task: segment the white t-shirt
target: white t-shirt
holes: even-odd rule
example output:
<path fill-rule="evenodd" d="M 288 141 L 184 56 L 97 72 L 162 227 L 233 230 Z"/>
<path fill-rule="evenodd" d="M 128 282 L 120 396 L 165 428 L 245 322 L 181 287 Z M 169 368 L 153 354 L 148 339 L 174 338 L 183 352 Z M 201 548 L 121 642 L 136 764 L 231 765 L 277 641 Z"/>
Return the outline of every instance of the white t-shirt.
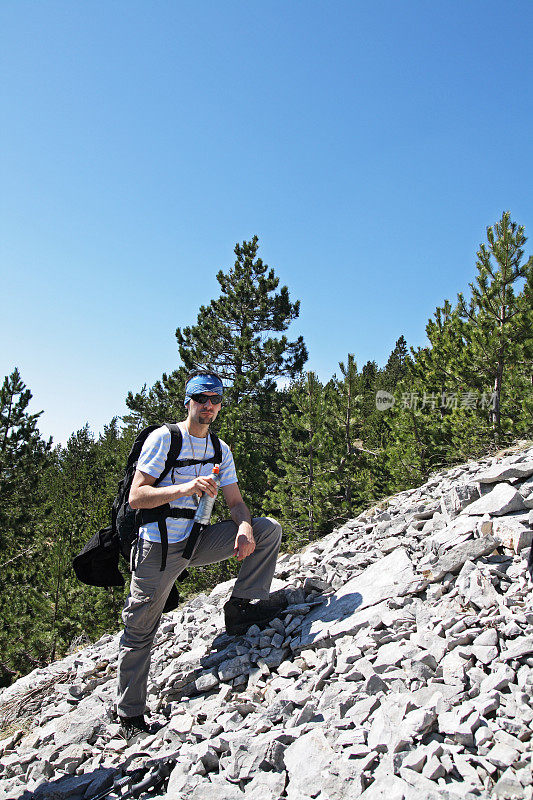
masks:
<path fill-rule="evenodd" d="M 148 436 L 143 446 L 136 468 L 156 478 L 162 473 L 171 443 L 171 436 L 167 426 L 162 426 Z M 207 439 L 189 436 L 183 424 L 179 426 L 182 432 L 182 447 L 178 459 L 204 459 L 214 455 L 214 449 L 210 435 Z M 157 486 L 166 487 L 188 482 L 197 475 L 207 476 L 211 474 L 214 463 L 178 467 L 171 470 Z M 233 456 L 227 444 L 221 440 L 222 460 L 219 473 L 221 487 L 237 483 L 237 478 Z M 169 543 L 182 541 L 187 538 L 192 528 L 193 520 L 168 518 L 166 520 Z M 154 542 L 160 542 L 160 535 L 157 522 L 143 524 L 139 529 L 140 538 Z M 196 509 L 198 500 L 196 495 L 192 497 L 183 497 L 169 503 L 172 508 L 187 508 Z"/>

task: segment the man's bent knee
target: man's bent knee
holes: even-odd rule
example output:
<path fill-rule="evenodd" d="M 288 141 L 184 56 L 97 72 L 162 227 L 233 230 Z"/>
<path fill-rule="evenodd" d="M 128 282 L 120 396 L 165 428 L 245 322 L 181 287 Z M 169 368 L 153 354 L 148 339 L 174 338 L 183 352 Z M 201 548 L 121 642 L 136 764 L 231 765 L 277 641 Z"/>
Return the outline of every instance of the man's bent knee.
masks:
<path fill-rule="evenodd" d="M 253 527 L 254 535 L 257 534 L 261 537 L 269 538 L 281 543 L 282 531 L 281 524 L 274 519 L 269 517 L 253 518 Z"/>

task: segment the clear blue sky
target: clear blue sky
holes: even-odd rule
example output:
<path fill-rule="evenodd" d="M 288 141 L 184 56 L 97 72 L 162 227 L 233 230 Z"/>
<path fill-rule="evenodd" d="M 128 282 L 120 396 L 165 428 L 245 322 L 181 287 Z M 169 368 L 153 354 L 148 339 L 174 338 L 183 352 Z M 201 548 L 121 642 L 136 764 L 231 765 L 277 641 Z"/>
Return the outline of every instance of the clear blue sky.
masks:
<path fill-rule="evenodd" d="M 87 421 L 96 433 L 115 414 L 125 413 L 124 395 L 154 381 L 178 364 L 174 328 L 195 322 L 199 306 L 219 294 L 215 273 L 232 265 L 234 243 L 259 235 L 262 256 L 301 303 L 301 314 L 290 333 L 304 336 L 310 352 L 308 367 L 327 380 L 351 351 L 361 367 L 370 358 L 383 365 L 400 334 L 413 346 L 424 344 L 426 321 L 445 298 L 454 299 L 474 277 L 475 253 L 487 229 L 507 208 L 533 237 L 532 160 L 533 2 L 376 0 L 372 2 L 229 0 L 217 2 L 4 0 L 0 7 L 1 93 L 0 147 L 1 183 L 0 261 L 2 294 L 0 376 L 17 366 L 34 396 L 32 410 L 44 409 L 40 429 L 60 443 Z"/>

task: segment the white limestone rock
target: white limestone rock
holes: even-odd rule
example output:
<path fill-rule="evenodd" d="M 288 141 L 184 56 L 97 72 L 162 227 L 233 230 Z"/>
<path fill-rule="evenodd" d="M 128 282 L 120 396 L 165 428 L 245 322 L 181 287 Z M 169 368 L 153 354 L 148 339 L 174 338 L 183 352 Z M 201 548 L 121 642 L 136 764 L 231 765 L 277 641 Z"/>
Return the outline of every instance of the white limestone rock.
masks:
<path fill-rule="evenodd" d="M 224 682 L 232 679 L 244 673 L 249 666 L 250 660 L 248 654 L 243 654 L 245 655 L 236 656 L 221 663 L 218 669 L 218 677 L 220 681 Z"/>
<path fill-rule="evenodd" d="M 393 774 L 389 774 L 382 777 L 372 783 L 360 796 L 360 800 L 416 800 L 416 797 L 413 793 L 410 785 L 399 777 Z"/>
<path fill-rule="evenodd" d="M 501 661 L 509 661 L 522 658 L 533 654 L 533 636 L 524 636 L 510 644 L 500 655 Z"/>
<path fill-rule="evenodd" d="M 507 515 L 494 520 L 492 527 L 492 533 L 502 546 L 511 549 L 516 553 L 520 553 L 525 547 L 530 547 L 533 541 L 533 532 L 531 529 L 526 517 L 522 514 L 511 516 Z"/>
<path fill-rule="evenodd" d="M 441 502 L 441 506 L 443 513 L 451 517 L 455 516 L 462 510 L 480 497 L 479 488 L 474 484 L 466 484 L 454 486 L 443 495 Z"/>
<path fill-rule="evenodd" d="M 519 751 L 502 743 L 496 743 L 489 751 L 486 756 L 489 761 L 496 766 L 503 769 L 511 766 L 516 761 L 519 756 Z"/>
<path fill-rule="evenodd" d="M 402 760 L 402 768 L 411 769 L 420 773 L 422 770 L 427 758 L 427 752 L 425 747 L 419 746 L 408 753 Z"/>
<path fill-rule="evenodd" d="M 415 645 L 428 651 L 434 658 L 437 663 L 440 662 L 447 651 L 448 647 L 446 640 L 442 637 L 431 632 L 418 629 L 410 635 L 410 641 Z"/>
<path fill-rule="evenodd" d="M 66 715 L 54 722 L 54 740 L 57 747 L 66 747 L 70 745 L 87 743 L 88 744 L 94 743 L 98 732 L 102 725 L 102 720 L 98 718 L 84 718 L 76 711 Z"/>
<path fill-rule="evenodd" d="M 245 786 L 244 793 L 245 800 L 278 800 L 284 791 L 287 780 L 287 775 L 285 769 L 278 772 L 259 771 L 253 779 Z M 240 797 L 243 797 L 241 792 Z"/>
<path fill-rule="evenodd" d="M 496 465 L 489 469 L 481 473 L 478 477 L 479 482 L 485 484 L 491 484 L 513 479 L 524 480 L 533 474 L 533 461 L 529 461 L 512 464 L 504 465 Z"/>
<path fill-rule="evenodd" d="M 481 516 L 485 514 L 489 514 L 495 516 L 507 515 L 517 511 L 523 511 L 525 508 L 523 497 L 514 487 L 506 483 L 499 483 L 488 493 L 464 508 L 460 513 L 463 515 L 474 515 Z"/>
<path fill-rule="evenodd" d="M 311 797 L 310 790 L 316 795 L 320 789 L 323 770 L 327 770 L 336 758 L 335 752 L 321 730 L 317 729 L 308 732 L 287 747 L 284 754 L 284 762 L 288 774 L 289 782 L 287 798 L 300 796 Z"/>
<path fill-rule="evenodd" d="M 449 573 L 453 574 L 459 571 L 464 564 L 468 561 L 474 561 L 494 551 L 498 547 L 498 542 L 492 535 L 487 535 L 479 538 L 470 540 L 454 547 L 447 551 L 440 559 L 436 559 L 435 563 L 422 568 L 418 565 L 423 577 L 430 582 L 440 581 Z"/>
<path fill-rule="evenodd" d="M 447 525 L 431 535 L 425 538 L 424 543 L 427 550 L 437 549 L 439 553 L 465 541 L 474 536 L 478 523 L 476 517 L 460 516 L 452 521 Z"/>
<path fill-rule="evenodd" d="M 488 576 L 478 568 L 472 565 L 473 568 L 464 574 L 462 572 L 457 581 L 457 589 L 467 602 L 474 604 L 478 609 L 486 609 L 497 608 L 502 601 L 501 595 L 497 592 Z"/>
<path fill-rule="evenodd" d="M 475 659 L 485 665 L 489 665 L 497 658 L 499 653 L 498 648 L 494 646 L 474 645 L 471 651 Z"/>
<path fill-rule="evenodd" d="M 411 739 L 411 733 L 403 729 L 403 722 L 409 702 L 409 698 L 401 694 L 388 694 L 383 700 L 373 715 L 367 741 L 368 747 L 379 752 L 396 752 L 407 747 Z"/>
<path fill-rule="evenodd" d="M 469 664 L 468 659 L 462 657 L 456 649 L 453 649 L 443 657 L 440 663 L 444 683 L 450 685 L 464 685 L 466 678 L 466 669 Z"/>
<path fill-rule="evenodd" d="M 53 761 L 53 766 L 55 770 L 60 770 L 72 775 L 81 764 L 86 761 L 93 753 L 93 748 L 86 744 L 72 744 L 61 750 L 58 755 Z"/>
<path fill-rule="evenodd" d="M 474 646 L 497 646 L 499 639 L 497 628 L 492 627 L 488 628 L 474 638 L 473 643 Z"/>
<path fill-rule="evenodd" d="M 496 663 L 496 669 L 483 680 L 480 686 L 480 694 L 487 694 L 491 693 L 495 690 L 500 691 L 507 688 L 515 679 L 515 671 L 507 664 Z"/>

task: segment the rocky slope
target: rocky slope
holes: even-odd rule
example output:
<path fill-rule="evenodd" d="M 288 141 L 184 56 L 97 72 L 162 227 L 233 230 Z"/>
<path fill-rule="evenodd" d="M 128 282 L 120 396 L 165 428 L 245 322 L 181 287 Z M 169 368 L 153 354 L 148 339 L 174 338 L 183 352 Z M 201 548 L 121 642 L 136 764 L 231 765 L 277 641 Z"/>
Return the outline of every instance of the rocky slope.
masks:
<path fill-rule="evenodd" d="M 5 736 L 0 741 L 0 797 L 51 800 L 90 798 L 112 784 L 113 779 L 140 766 L 172 758 L 168 787 L 159 789 L 157 797 L 229 800 L 305 800 L 447 798 L 532 798 L 531 745 L 533 713 L 533 589 L 526 569 L 533 521 L 533 452 L 532 448 L 467 464 L 435 475 L 424 485 L 391 498 L 294 556 L 280 556 L 274 588 L 287 594 L 290 606 L 267 630 L 250 629 L 246 636 L 232 639 L 223 634 L 221 609 L 231 585 L 222 585 L 163 618 L 154 649 L 148 702 L 153 716 L 165 724 L 157 734 L 124 743 L 109 712 L 114 699 L 118 636 L 109 636 L 47 668 L 35 671 L 0 693 L 0 712 Z"/>

